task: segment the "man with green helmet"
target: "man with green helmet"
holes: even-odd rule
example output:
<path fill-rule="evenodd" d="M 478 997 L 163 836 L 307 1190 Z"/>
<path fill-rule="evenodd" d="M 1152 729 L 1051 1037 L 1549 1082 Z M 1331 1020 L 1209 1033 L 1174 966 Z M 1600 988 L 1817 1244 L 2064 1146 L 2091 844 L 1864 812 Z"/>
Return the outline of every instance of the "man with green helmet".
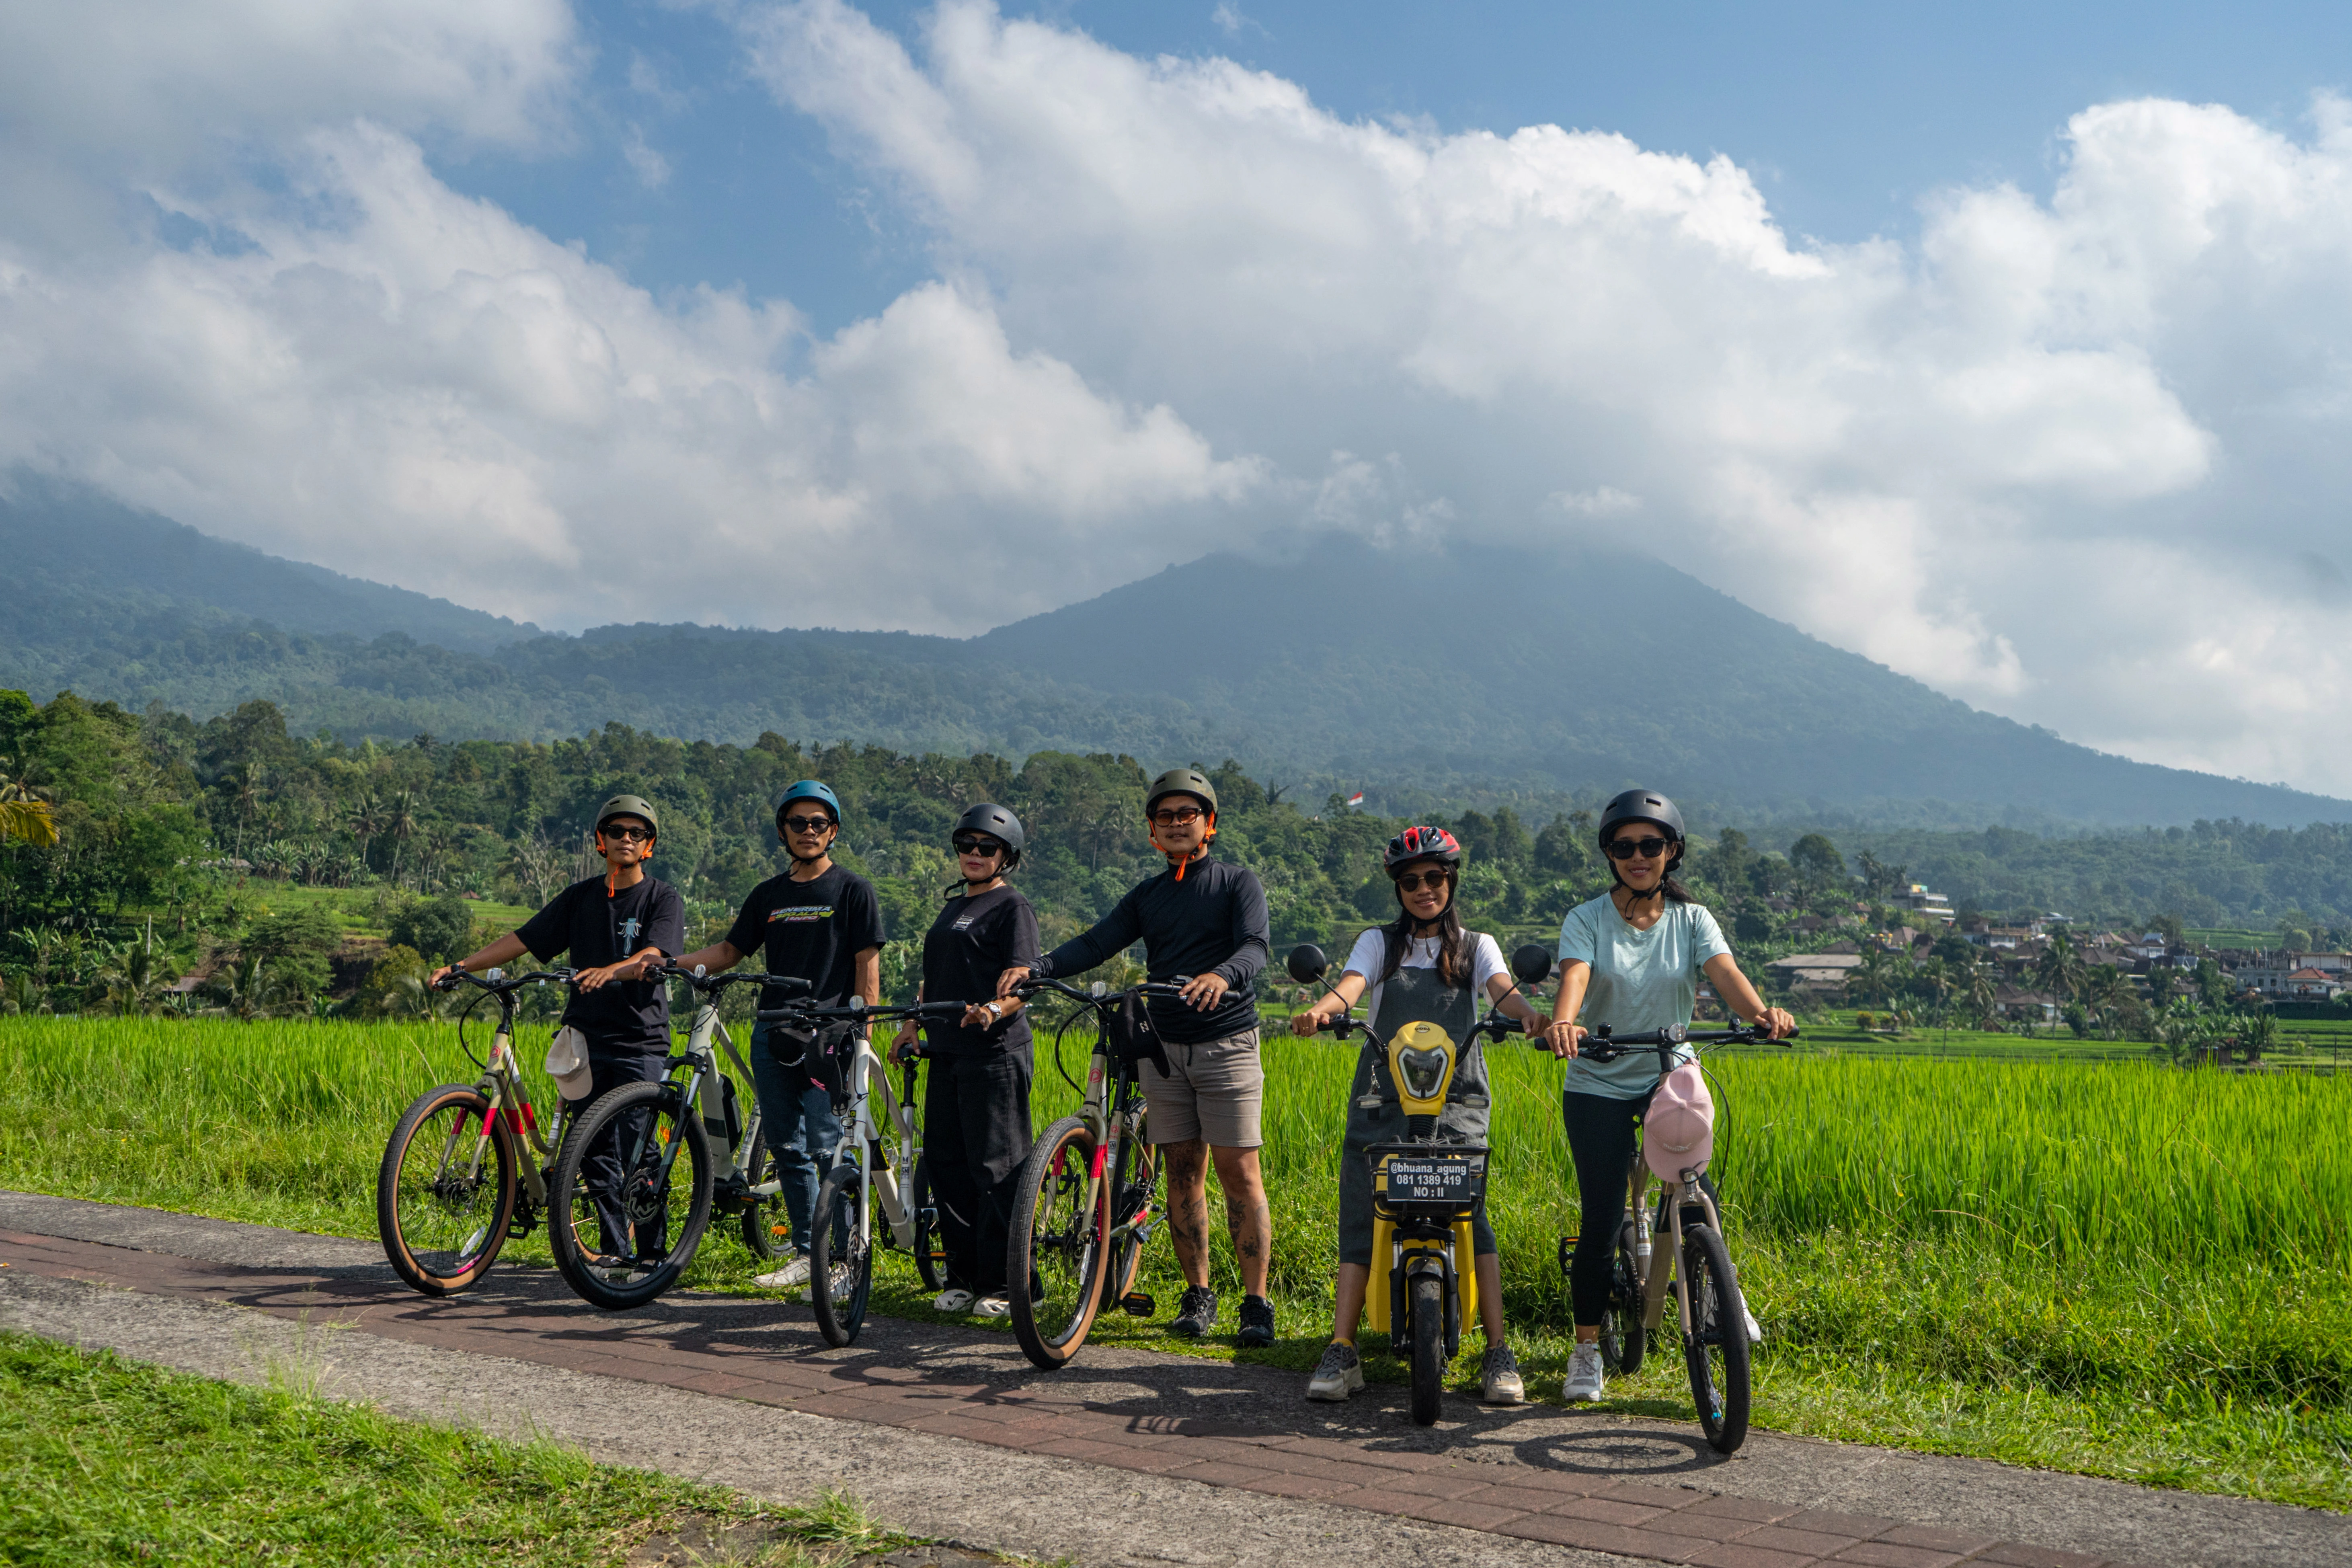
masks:
<path fill-rule="evenodd" d="M 577 972 L 551 1059 L 585 1058 L 585 1093 L 579 1094 L 579 1068 L 564 1073 L 563 1086 L 574 1115 L 614 1086 L 662 1078 L 670 1041 L 667 988 L 642 974 L 645 967 L 680 951 L 684 938 L 684 905 L 676 889 L 645 871 L 657 841 L 657 816 L 652 805 L 639 795 L 622 793 L 604 802 L 594 818 L 593 842 L 608 870 L 566 888 L 523 925 L 451 966 L 478 973 L 530 954 L 542 963 L 567 953 Z M 646 1254 L 658 1249 L 660 1237 L 630 1237 L 619 1194 L 623 1176 L 620 1150 L 642 1136 L 651 1112 L 614 1121 L 612 1132 L 583 1161 L 584 1176 L 598 1211 L 606 1254 Z"/>
<path fill-rule="evenodd" d="M 768 973 L 808 980 L 808 999 L 822 1006 L 841 1006 L 854 994 L 878 1002 L 881 986 L 879 957 L 885 936 L 879 901 L 872 884 L 830 858 L 843 814 L 836 794 L 823 781 L 803 778 L 781 790 L 773 802 L 777 834 L 791 860 L 790 868 L 752 889 L 724 940 L 680 959 L 681 964 L 723 972 L 764 947 Z M 764 1133 L 782 1185 L 794 1256 L 754 1282 L 772 1289 L 791 1289 L 807 1282 L 810 1224 L 824 1167 L 844 1136 L 821 1062 L 796 1049 L 784 1060 L 771 1047 L 780 1037 L 762 1023 L 754 1029 L 750 1058 Z M 763 990 L 761 1009 L 780 1007 L 788 998 Z"/>
<path fill-rule="evenodd" d="M 1177 1333 L 1197 1337 L 1215 1326 L 1218 1299 L 1211 1287 L 1205 1179 L 1213 1155 L 1244 1290 L 1237 1343 L 1267 1346 L 1275 1340 L 1274 1312 L 1265 1293 L 1272 1237 L 1258 1155 L 1264 1079 L 1253 981 L 1269 959 L 1270 931 L 1265 893 L 1253 871 L 1210 858 L 1218 797 L 1212 783 L 1198 768 L 1178 768 L 1160 774 L 1148 789 L 1144 813 L 1150 840 L 1169 868 L 1129 891 L 1102 922 L 1038 960 L 1034 973 L 1066 979 L 1096 966 L 1140 940 L 1151 980 L 1187 976 L 1181 1001 L 1151 999 L 1150 1019 L 1170 1048 L 1170 1076 L 1148 1062 L 1139 1066 L 1150 1136 L 1168 1163 L 1170 1230 L 1188 1284 L 1172 1327 Z M 1032 969 L 1014 966 L 1000 978 L 999 994 L 1007 994 Z"/>

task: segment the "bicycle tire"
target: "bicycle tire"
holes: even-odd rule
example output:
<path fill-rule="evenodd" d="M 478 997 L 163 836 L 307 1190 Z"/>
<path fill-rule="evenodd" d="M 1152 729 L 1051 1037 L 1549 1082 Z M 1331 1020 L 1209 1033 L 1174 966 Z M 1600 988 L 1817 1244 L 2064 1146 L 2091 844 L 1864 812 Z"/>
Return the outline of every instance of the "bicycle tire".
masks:
<path fill-rule="evenodd" d="M 1612 1258 L 1611 1297 L 1601 1323 L 1600 1342 L 1604 1367 L 1614 1375 L 1632 1376 L 1639 1371 L 1646 1353 L 1646 1333 L 1643 1317 L 1643 1284 L 1636 1266 L 1634 1222 L 1629 1217 L 1622 1223 Z"/>
<path fill-rule="evenodd" d="M 444 1084 L 414 1100 L 395 1124 L 380 1163 L 377 1184 L 377 1222 L 388 1260 L 402 1279 L 419 1293 L 443 1298 L 471 1287 L 491 1268 L 509 1234 L 519 1203 L 518 1154 L 510 1129 L 492 1113 L 489 1100 L 471 1085 Z M 476 1139 L 484 1119 L 491 1123 L 490 1149 L 496 1173 L 454 1178 L 441 1168 L 444 1158 Z M 431 1173 L 409 1171 L 412 1151 L 430 1159 Z"/>
<path fill-rule="evenodd" d="M 858 1226 L 866 1188 L 862 1172 L 855 1164 L 836 1164 L 821 1184 L 810 1228 L 810 1296 L 819 1330 L 828 1345 L 838 1349 L 852 1343 L 862 1328 L 870 1297 L 873 1273 L 873 1226 L 868 1223 L 861 1238 Z"/>
<path fill-rule="evenodd" d="M 1033 1147 L 1018 1184 L 1008 1235 L 1006 1276 L 1011 1323 L 1025 1355 L 1042 1370 L 1059 1370 L 1084 1344 L 1101 1300 L 1108 1223 L 1108 1182 L 1095 1182 L 1095 1202 L 1084 1199 L 1097 1143 L 1085 1123 L 1075 1115 L 1054 1123 Z"/>
<path fill-rule="evenodd" d="M 1146 1140 L 1141 1125 L 1121 1142 L 1115 1178 L 1110 1186 L 1112 1225 L 1121 1224 L 1149 1200 L 1157 1187 L 1156 1151 Z M 1131 1291 L 1140 1269 L 1143 1243 L 1131 1235 L 1114 1242 L 1114 1251 L 1105 1297 L 1098 1309 L 1117 1303 Z"/>
<path fill-rule="evenodd" d="M 1685 1225 L 1683 1267 L 1685 1299 L 1693 1304 L 1689 1321 L 1683 1325 L 1685 1357 L 1700 1424 L 1709 1446 L 1720 1454 L 1732 1454 L 1743 1444 L 1749 1422 L 1750 1351 L 1738 1278 L 1721 1237 L 1708 1225 Z"/>
<path fill-rule="evenodd" d="M 743 1245 L 756 1260 L 765 1263 L 790 1257 L 792 1251 L 789 1213 L 780 1192 L 749 1200 L 740 1215 L 740 1226 Z M 774 1161 L 766 1145 L 764 1130 L 754 1132 L 746 1166 L 746 1184 L 752 1187 L 775 1178 Z"/>
<path fill-rule="evenodd" d="M 674 1081 L 656 1080 L 621 1085 L 597 1099 L 568 1132 L 549 1180 L 549 1239 L 556 1267 L 578 1296 L 602 1310 L 621 1310 L 645 1305 L 673 1287 L 691 1262 L 706 1230 L 713 1202 L 713 1176 L 708 1140 L 696 1108 L 685 1103 Z M 601 1233 L 602 1226 L 583 1173 L 588 1155 L 620 1116 L 649 1110 L 653 1119 L 635 1151 L 623 1150 L 622 1203 L 631 1229 L 630 1250 L 618 1267 L 595 1261 L 604 1253 L 583 1240 L 583 1229 Z M 662 1236 L 651 1251 L 640 1253 L 636 1234 L 658 1214 Z M 661 1174 L 661 1151 L 673 1140 L 678 1151 L 665 1177 Z M 688 1166 L 682 1188 L 677 1163 Z"/>
<path fill-rule="evenodd" d="M 1449 1362 L 1444 1352 L 1444 1280 L 1433 1275 L 1418 1275 L 1409 1280 L 1411 1400 L 1411 1416 L 1416 1426 L 1427 1426 L 1435 1424 L 1441 1414 L 1444 1380 Z"/>
<path fill-rule="evenodd" d="M 936 1294 L 947 1289 L 946 1256 L 938 1221 L 936 1196 L 930 1183 L 927 1156 L 919 1155 L 914 1167 L 912 1248 L 919 1274 L 925 1289 Z"/>

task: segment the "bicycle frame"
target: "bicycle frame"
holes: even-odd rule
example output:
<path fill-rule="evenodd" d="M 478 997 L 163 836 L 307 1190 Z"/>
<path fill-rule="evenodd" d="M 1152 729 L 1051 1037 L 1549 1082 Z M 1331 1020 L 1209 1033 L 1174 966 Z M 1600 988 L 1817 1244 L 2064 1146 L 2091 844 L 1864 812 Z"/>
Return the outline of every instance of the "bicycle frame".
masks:
<path fill-rule="evenodd" d="M 475 983 L 495 996 L 501 1011 L 476 1090 L 491 1105 L 493 1116 L 503 1116 L 515 1139 L 523 1189 L 516 1218 L 516 1231 L 527 1235 L 547 1206 L 549 1193 L 540 1162 L 551 1162 L 562 1142 L 568 1103 L 559 1096 L 550 1124 L 543 1131 L 539 1126 L 512 1047 L 517 993 L 523 984 L 571 980 L 569 970 L 535 973 L 509 981 L 501 970 L 494 969 Z M 468 1180 L 478 1180 L 489 1148 L 492 1125 L 486 1120 L 474 1137 L 465 1173 Z M 443 1152 L 439 1172 L 446 1173 L 466 1134 L 462 1125 L 453 1128 Z"/>

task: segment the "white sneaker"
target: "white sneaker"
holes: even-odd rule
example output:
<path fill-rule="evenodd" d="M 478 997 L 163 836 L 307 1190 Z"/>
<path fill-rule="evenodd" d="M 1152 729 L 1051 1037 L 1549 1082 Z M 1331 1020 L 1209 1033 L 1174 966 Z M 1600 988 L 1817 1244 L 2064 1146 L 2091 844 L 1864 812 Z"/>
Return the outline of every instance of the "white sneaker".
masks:
<path fill-rule="evenodd" d="M 1002 1319 L 1010 1315 L 1010 1303 L 1008 1295 L 1000 1290 L 980 1298 L 971 1305 L 971 1314 L 975 1317 L 989 1319 Z"/>
<path fill-rule="evenodd" d="M 1747 1335 L 1751 1345 L 1762 1342 L 1764 1336 L 1764 1332 L 1755 1316 L 1748 1309 L 1743 1300 L 1743 1315 Z"/>
<path fill-rule="evenodd" d="M 1311 1377 L 1306 1392 L 1307 1400 L 1339 1404 L 1364 1387 L 1360 1352 L 1353 1344 L 1335 1341 L 1328 1344 Z"/>
<path fill-rule="evenodd" d="M 1570 1403 L 1598 1401 L 1602 1395 L 1604 1382 L 1601 1352 L 1597 1343 L 1579 1342 L 1574 1349 L 1570 1368 L 1563 1384 L 1563 1398 Z"/>
<path fill-rule="evenodd" d="M 970 1310 L 976 1297 L 971 1290 L 951 1287 L 941 1291 L 931 1302 L 932 1310 L 943 1313 L 961 1313 Z"/>
<path fill-rule="evenodd" d="M 783 1289 L 806 1284 L 810 1275 L 809 1260 L 805 1255 L 799 1255 L 773 1271 L 755 1277 L 753 1283 L 761 1288 L 775 1289 Z"/>

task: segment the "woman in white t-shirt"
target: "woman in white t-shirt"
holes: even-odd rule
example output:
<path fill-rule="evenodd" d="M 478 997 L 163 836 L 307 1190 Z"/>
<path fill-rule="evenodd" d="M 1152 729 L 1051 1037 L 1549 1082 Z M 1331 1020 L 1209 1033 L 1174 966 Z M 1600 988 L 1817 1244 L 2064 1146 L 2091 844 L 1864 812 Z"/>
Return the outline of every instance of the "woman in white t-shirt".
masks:
<path fill-rule="evenodd" d="M 1384 858 L 1401 905 L 1396 921 L 1361 932 L 1332 992 L 1295 1017 L 1294 1032 L 1309 1037 L 1370 992 L 1370 1023 L 1383 1041 L 1411 1021 L 1433 1021 L 1459 1042 L 1476 1018 L 1480 996 L 1500 1000 L 1503 1011 L 1539 1034 L 1546 1021 L 1517 994 L 1494 937 L 1465 931 L 1454 904 L 1462 850 L 1449 831 L 1415 826 L 1391 840 Z M 1367 1045 L 1360 1054 L 1353 1083 L 1341 1158 L 1339 1264 L 1333 1339 L 1307 1384 L 1308 1399 L 1339 1402 L 1364 1385 L 1356 1342 L 1370 1274 L 1373 1213 L 1368 1145 L 1402 1139 L 1407 1128 L 1382 1053 Z M 1497 1248 L 1482 1201 L 1473 1215 L 1474 1264 L 1486 1342 L 1481 1396 L 1489 1403 L 1521 1404 L 1525 1390 L 1506 1339 Z M 1438 1128 L 1442 1139 L 1482 1144 L 1486 1139 L 1491 1100 L 1480 1040 L 1465 1047 Z"/>
<path fill-rule="evenodd" d="M 1767 1006 L 1739 969 L 1714 917 L 1672 875 L 1684 855 L 1685 829 L 1680 811 L 1662 794 L 1639 789 L 1622 792 L 1603 808 L 1598 836 L 1615 880 L 1610 891 L 1570 910 L 1564 920 L 1559 951 L 1561 980 L 1545 1044 L 1567 1062 L 1562 1114 L 1580 1188 L 1582 1221 L 1569 1280 L 1576 1341 L 1562 1394 L 1570 1402 L 1599 1400 L 1604 1384 L 1599 1326 L 1609 1299 L 1611 1261 L 1624 1211 L 1627 1176 L 1642 1118 L 1663 1074 L 1655 1052 L 1635 1052 L 1603 1066 L 1580 1058 L 1579 1048 L 1587 1033 L 1579 1016 L 1628 1035 L 1690 1023 L 1702 975 L 1734 1013 L 1780 1037 L 1794 1026 L 1790 1013 Z"/>

